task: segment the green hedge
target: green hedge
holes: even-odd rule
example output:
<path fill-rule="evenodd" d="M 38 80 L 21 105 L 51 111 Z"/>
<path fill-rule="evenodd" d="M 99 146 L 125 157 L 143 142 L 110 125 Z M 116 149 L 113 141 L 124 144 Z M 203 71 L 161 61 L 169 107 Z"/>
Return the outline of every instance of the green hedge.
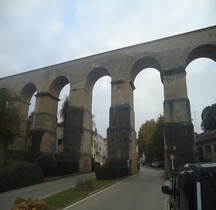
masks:
<path fill-rule="evenodd" d="M 15 166 L 2 167 L 0 170 L 0 192 L 4 192 L 6 191 L 15 189 L 31 185 L 35 184 L 40 183 L 43 181 L 43 173 L 40 167 L 36 164 L 24 163 L 26 164 L 22 164 Z"/>
<path fill-rule="evenodd" d="M 79 170 L 79 166 L 78 162 L 75 162 L 71 160 L 57 160 L 57 164 L 56 175 L 65 175 L 78 172 Z"/>
<path fill-rule="evenodd" d="M 92 166 L 91 171 L 95 171 L 95 168 L 101 165 L 100 164 L 100 163 L 93 160 L 92 161 Z"/>
<path fill-rule="evenodd" d="M 95 169 L 96 178 L 99 179 L 112 179 L 121 178 L 129 175 L 129 170 L 127 166 L 125 165 L 118 166 L 116 165 L 112 166 L 110 165 L 106 165 L 104 166 L 97 166 Z"/>
<path fill-rule="evenodd" d="M 52 156 L 54 155 L 43 153 L 45 154 L 41 154 L 36 160 L 36 163 L 40 166 L 44 173 L 44 176 L 48 177 L 55 176 L 56 171 L 57 167 L 57 161 L 55 157 L 56 156 Z"/>

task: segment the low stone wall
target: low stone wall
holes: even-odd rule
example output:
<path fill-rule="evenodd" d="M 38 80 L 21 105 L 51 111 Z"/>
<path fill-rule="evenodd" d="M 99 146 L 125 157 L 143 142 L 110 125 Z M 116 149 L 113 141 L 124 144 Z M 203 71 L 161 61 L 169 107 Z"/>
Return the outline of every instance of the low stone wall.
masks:
<path fill-rule="evenodd" d="M 35 199 L 30 199 L 16 198 L 13 205 L 10 210 L 46 210 L 46 204 L 43 200 Z"/>

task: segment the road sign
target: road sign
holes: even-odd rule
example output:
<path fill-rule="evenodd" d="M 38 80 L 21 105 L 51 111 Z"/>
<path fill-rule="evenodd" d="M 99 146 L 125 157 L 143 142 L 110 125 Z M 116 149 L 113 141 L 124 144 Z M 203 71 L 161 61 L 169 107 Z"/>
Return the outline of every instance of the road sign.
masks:
<path fill-rule="evenodd" d="M 173 160 L 175 159 L 174 155 L 170 155 L 170 159 Z"/>

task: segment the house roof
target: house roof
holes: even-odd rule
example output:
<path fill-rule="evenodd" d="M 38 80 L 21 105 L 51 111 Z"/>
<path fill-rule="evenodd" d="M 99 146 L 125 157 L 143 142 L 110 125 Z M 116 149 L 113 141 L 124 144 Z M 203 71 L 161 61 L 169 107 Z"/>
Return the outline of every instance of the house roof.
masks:
<path fill-rule="evenodd" d="M 213 130 L 204 132 L 196 135 L 195 142 L 198 143 L 207 141 L 211 140 L 215 140 L 216 138 L 216 129 Z"/>

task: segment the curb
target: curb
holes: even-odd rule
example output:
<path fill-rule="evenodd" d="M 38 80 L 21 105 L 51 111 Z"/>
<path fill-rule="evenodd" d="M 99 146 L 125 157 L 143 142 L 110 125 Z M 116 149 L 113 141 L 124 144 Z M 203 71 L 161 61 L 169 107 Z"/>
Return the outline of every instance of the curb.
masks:
<path fill-rule="evenodd" d="M 63 209 L 63 210 L 67 210 L 71 209 L 71 208 L 79 203 L 80 203 L 93 197 L 101 193 L 114 187 L 130 179 L 131 179 L 136 176 L 140 174 L 140 170 L 138 173 L 131 176 L 127 177 L 120 181 L 114 184 L 109 185 L 111 186 L 104 187 L 93 192 L 89 193 L 90 194 L 86 197 L 80 199 L 79 201 L 75 202 L 68 206 Z"/>
<path fill-rule="evenodd" d="M 169 195 L 165 195 L 165 197 L 163 203 L 163 210 L 169 210 Z M 164 183 L 165 186 L 169 186 L 170 188 L 171 184 L 170 180 L 165 180 Z"/>
<path fill-rule="evenodd" d="M 163 210 L 169 210 L 169 198 L 170 197 L 166 196 L 163 202 Z"/>

